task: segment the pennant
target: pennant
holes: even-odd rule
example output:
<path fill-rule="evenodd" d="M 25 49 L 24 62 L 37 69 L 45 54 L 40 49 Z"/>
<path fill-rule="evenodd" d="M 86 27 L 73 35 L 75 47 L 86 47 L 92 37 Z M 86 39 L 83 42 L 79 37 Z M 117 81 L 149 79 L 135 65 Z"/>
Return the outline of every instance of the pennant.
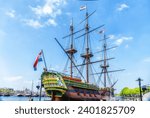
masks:
<path fill-rule="evenodd" d="M 33 66 L 34 70 L 37 70 L 37 66 L 38 62 L 42 61 L 42 56 L 41 58 L 42 52 L 43 51 L 41 51 L 36 58 L 34 63 Z"/>
<path fill-rule="evenodd" d="M 86 6 L 81 6 L 80 8 L 80 12 L 81 11 L 86 9 Z"/>
<path fill-rule="evenodd" d="M 105 32 L 104 28 L 103 30 L 99 31 L 99 34 L 104 34 Z"/>

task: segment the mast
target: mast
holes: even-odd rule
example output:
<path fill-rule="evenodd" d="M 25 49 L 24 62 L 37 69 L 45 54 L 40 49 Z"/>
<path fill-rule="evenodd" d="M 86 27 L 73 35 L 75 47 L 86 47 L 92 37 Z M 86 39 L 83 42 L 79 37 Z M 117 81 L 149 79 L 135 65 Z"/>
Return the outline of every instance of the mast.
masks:
<path fill-rule="evenodd" d="M 33 90 L 33 79 L 32 81 L 31 92 L 31 96 L 32 98 Z"/>
<path fill-rule="evenodd" d="M 70 62 L 70 75 L 72 79 L 73 76 L 73 62 L 72 62 L 74 54 L 78 51 L 74 48 L 74 39 L 73 41 L 74 37 L 74 32 L 73 19 L 70 26 L 70 30 L 71 36 L 70 35 L 71 39 L 70 44 L 70 48 L 66 50 L 66 53 L 68 53 L 70 57 L 71 61 Z"/>
<path fill-rule="evenodd" d="M 108 71 L 107 73 L 107 69 L 109 66 L 107 63 L 107 48 L 106 35 L 104 33 L 104 42 L 103 46 L 104 52 L 104 56 L 103 54 L 104 61 L 103 65 L 101 65 L 102 70 L 103 68 L 104 76 L 104 87 L 108 86 L 107 85 L 107 80 L 106 82 Z"/>
<path fill-rule="evenodd" d="M 89 83 L 89 73 L 90 75 L 89 70 L 90 70 L 89 65 L 93 63 L 94 63 L 96 62 L 92 62 L 91 63 L 90 58 L 94 56 L 93 55 L 91 51 L 90 52 L 89 39 L 89 34 L 100 28 L 104 26 L 105 25 L 101 25 L 91 30 L 89 30 L 89 24 L 88 20 L 90 16 L 91 17 L 94 14 L 96 10 L 90 14 L 88 14 L 87 7 L 88 6 L 82 6 L 81 8 L 80 6 L 80 11 L 85 10 L 86 10 L 85 19 L 80 22 L 80 24 L 84 22 L 85 20 L 86 24 L 85 22 L 85 27 L 82 29 L 75 32 L 74 33 L 73 21 L 72 24 L 70 26 L 70 32 L 72 32 L 68 35 L 63 37 L 63 39 L 69 37 L 71 37 L 70 46 L 70 48 L 66 50 L 65 51 L 71 62 L 70 63 L 70 75 L 72 78 L 73 74 L 73 67 L 75 67 L 77 68 L 76 64 L 75 66 L 73 66 L 73 61 L 74 63 L 73 59 L 74 53 L 78 52 L 76 51 L 78 50 L 74 49 L 74 46 L 73 39 L 77 39 L 83 36 L 85 37 L 85 47 L 84 54 L 83 52 L 80 56 L 83 58 L 84 58 L 83 64 L 81 66 L 85 65 L 86 67 L 86 82 Z M 79 36 L 74 38 L 74 34 L 78 33 L 82 31 L 85 30 L 85 34 L 84 32 L 83 34 Z M 101 61 L 103 60 L 100 60 L 97 62 Z M 82 75 L 80 71 L 79 73 Z"/>
<path fill-rule="evenodd" d="M 88 84 L 89 82 L 89 68 L 90 58 L 94 56 L 93 55 L 90 51 L 89 44 L 89 27 L 88 18 L 89 16 L 86 8 L 86 21 L 85 30 L 86 36 L 85 34 L 86 42 L 85 53 L 83 54 L 81 54 L 81 58 L 82 56 L 85 60 L 86 68 L 86 80 Z"/>
<path fill-rule="evenodd" d="M 100 31 L 99 33 L 101 34 L 102 32 L 104 35 L 104 39 L 102 39 L 103 41 L 103 47 L 102 45 L 103 49 L 100 51 L 97 52 L 103 52 L 103 63 L 100 67 L 102 68 L 101 72 L 95 73 L 93 74 L 100 74 L 99 78 L 97 82 L 98 84 L 100 82 L 102 74 L 103 74 L 104 79 L 103 77 L 103 83 L 104 87 L 107 87 L 107 80 L 109 82 L 110 86 L 110 88 L 114 88 L 113 87 L 117 82 L 118 80 L 112 84 L 112 83 L 109 77 L 109 73 L 121 71 L 124 71 L 125 69 L 111 70 L 108 71 L 109 66 L 108 61 L 108 60 L 113 59 L 115 58 L 107 58 L 107 50 L 109 50 L 117 47 L 118 46 L 109 47 L 108 49 L 107 45 L 107 41 L 105 41 L 109 38 L 108 37 L 107 38 L 104 32 L 104 31 Z"/>

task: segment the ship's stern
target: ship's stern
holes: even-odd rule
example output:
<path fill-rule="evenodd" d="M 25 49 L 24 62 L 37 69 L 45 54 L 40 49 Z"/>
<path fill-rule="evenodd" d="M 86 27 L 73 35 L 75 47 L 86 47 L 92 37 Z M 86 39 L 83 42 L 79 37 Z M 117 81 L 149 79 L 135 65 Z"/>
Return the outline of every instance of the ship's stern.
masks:
<path fill-rule="evenodd" d="M 44 86 L 47 96 L 50 96 L 52 99 L 52 101 L 60 101 L 65 93 L 66 93 L 67 87 L 63 79 L 62 78 L 62 77 L 59 73 L 55 72 L 43 72 L 43 74 L 41 76 L 42 83 Z"/>

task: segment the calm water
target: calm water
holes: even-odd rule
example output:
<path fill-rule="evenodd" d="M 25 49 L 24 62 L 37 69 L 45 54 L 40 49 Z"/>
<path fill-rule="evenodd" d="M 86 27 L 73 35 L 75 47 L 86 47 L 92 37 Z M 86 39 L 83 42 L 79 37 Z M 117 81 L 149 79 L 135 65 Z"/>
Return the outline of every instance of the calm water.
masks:
<path fill-rule="evenodd" d="M 10 96 L 0 96 L 0 101 L 29 101 L 29 97 L 24 97 Z M 49 100 L 51 99 L 48 97 L 42 97 L 41 99 L 42 101 Z M 39 97 L 32 97 L 33 99 L 33 101 L 39 101 Z"/>

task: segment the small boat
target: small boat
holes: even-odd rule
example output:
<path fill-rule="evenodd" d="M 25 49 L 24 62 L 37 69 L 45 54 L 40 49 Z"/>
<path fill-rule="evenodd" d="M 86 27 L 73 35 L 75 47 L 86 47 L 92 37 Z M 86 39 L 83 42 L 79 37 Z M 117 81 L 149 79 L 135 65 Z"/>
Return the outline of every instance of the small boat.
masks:
<path fill-rule="evenodd" d="M 39 97 L 39 95 L 37 94 L 33 94 L 33 97 Z"/>
<path fill-rule="evenodd" d="M 23 97 L 23 94 L 19 93 L 15 96 L 19 97 Z"/>
<path fill-rule="evenodd" d="M 2 95 L 4 96 L 8 96 L 9 98 L 10 94 L 9 93 L 5 93 L 5 94 Z"/>
<path fill-rule="evenodd" d="M 30 95 L 32 94 L 26 94 L 23 96 L 28 97 L 32 96 Z"/>

